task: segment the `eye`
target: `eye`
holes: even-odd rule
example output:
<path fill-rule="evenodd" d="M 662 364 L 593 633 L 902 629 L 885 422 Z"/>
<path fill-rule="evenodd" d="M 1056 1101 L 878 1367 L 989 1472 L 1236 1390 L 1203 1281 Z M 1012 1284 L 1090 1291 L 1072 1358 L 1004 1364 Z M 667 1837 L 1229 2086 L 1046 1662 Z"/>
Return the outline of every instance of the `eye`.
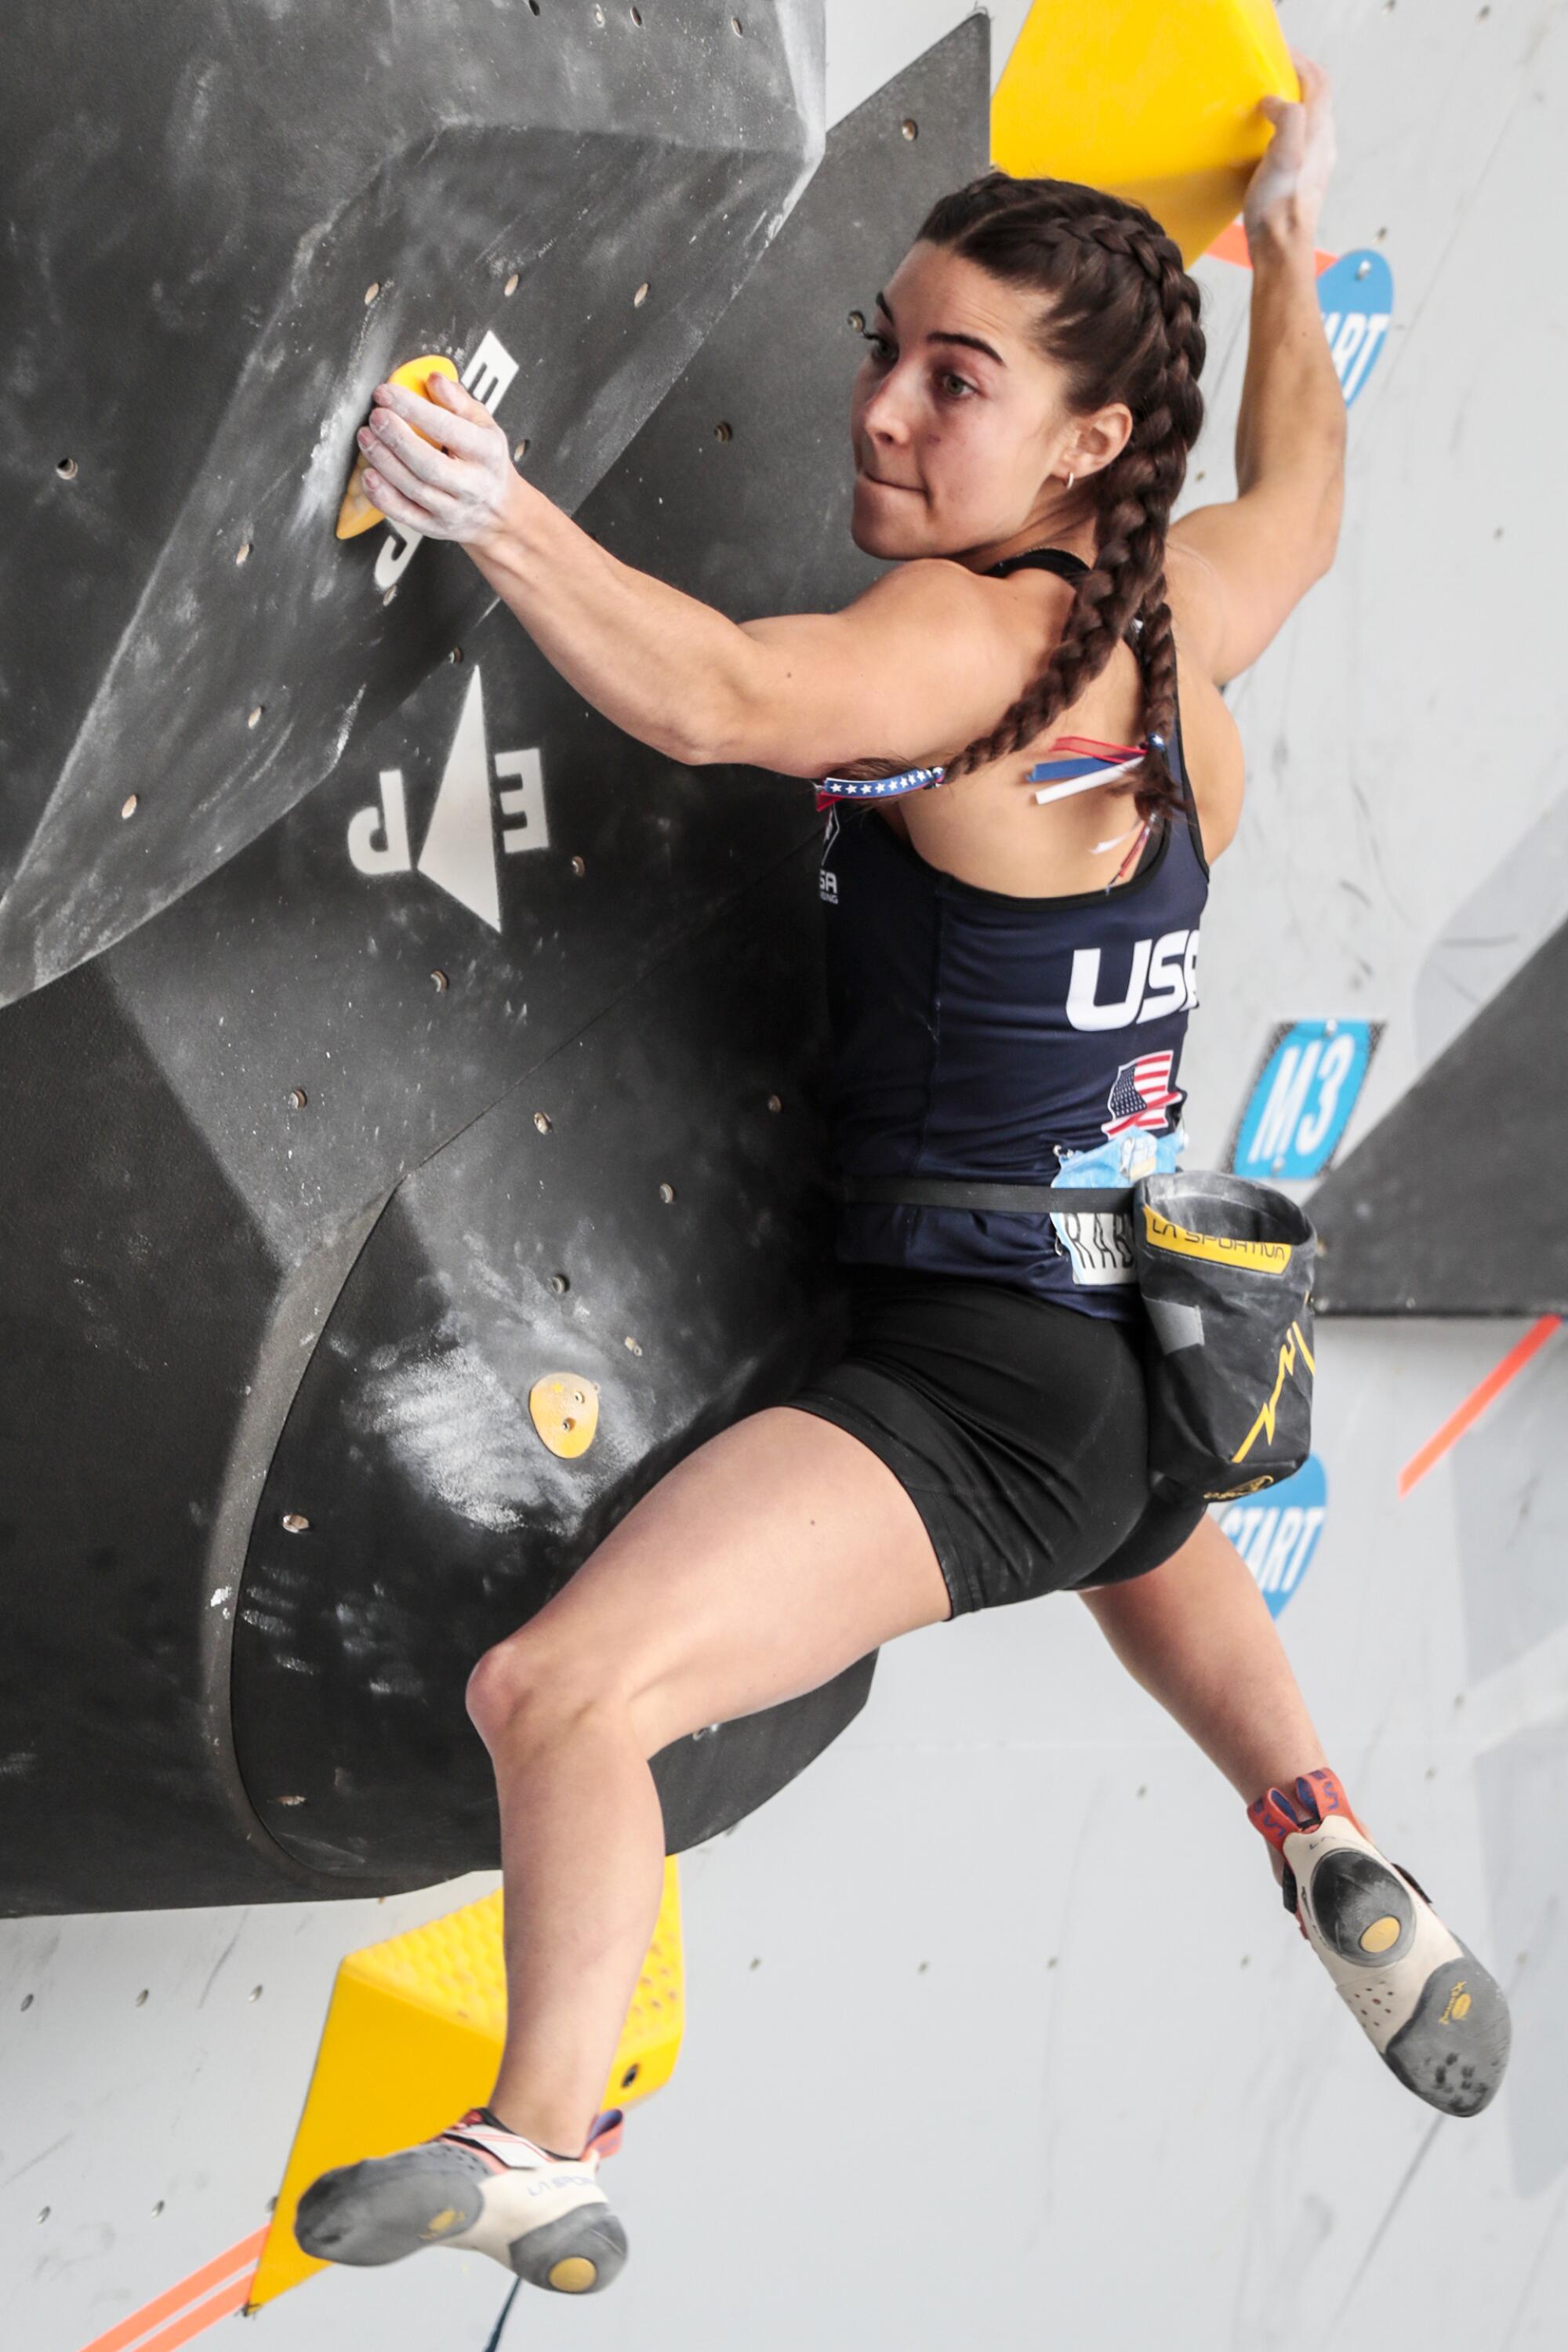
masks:
<path fill-rule="evenodd" d="M 939 377 L 940 388 L 944 397 L 952 399 L 961 399 L 973 394 L 976 388 L 968 381 L 953 372 L 946 371 Z"/>
<path fill-rule="evenodd" d="M 887 364 L 896 356 L 894 347 L 887 336 L 873 328 L 865 331 L 863 339 L 871 348 L 871 356 L 880 363 Z"/>

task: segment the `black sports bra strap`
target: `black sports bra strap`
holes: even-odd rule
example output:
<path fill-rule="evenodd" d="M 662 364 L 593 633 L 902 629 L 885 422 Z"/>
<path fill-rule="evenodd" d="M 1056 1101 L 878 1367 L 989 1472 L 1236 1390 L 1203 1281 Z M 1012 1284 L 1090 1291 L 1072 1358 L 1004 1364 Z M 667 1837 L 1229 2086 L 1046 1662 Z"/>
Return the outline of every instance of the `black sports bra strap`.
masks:
<path fill-rule="evenodd" d="M 1030 568 L 1047 570 L 1065 578 L 1075 581 L 1086 575 L 1090 567 L 1084 560 L 1069 551 L 1047 546 L 1026 551 L 1013 557 L 1003 560 L 990 569 L 986 576 L 1005 578 L 1020 569 Z"/>

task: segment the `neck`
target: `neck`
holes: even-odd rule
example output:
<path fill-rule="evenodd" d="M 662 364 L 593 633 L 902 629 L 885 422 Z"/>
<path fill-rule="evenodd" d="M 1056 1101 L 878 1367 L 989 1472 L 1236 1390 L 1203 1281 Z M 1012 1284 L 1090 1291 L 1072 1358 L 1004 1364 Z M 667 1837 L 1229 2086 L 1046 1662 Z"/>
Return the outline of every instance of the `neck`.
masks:
<path fill-rule="evenodd" d="M 1077 555 L 1092 567 L 1097 558 L 1094 514 L 1077 500 L 1061 498 L 1052 503 L 1011 534 L 963 552 L 956 559 L 967 568 L 983 574 L 1007 559 L 1042 546 L 1056 547 Z"/>

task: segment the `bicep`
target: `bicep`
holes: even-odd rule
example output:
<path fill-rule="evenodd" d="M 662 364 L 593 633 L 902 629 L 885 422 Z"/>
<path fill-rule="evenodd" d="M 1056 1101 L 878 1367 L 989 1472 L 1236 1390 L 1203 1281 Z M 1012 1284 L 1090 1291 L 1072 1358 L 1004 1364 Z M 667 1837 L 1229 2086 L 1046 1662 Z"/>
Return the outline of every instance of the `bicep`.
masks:
<path fill-rule="evenodd" d="M 833 766 L 865 759 L 921 761 L 948 757 L 994 723 L 1026 683 L 1028 665 L 1016 638 L 1001 627 L 978 583 L 958 566 L 933 562 L 904 566 L 886 575 L 841 614 L 779 616 L 742 625 L 752 651 L 732 758 L 801 776 L 821 776 Z"/>
<path fill-rule="evenodd" d="M 1229 681 L 1258 659 L 1293 610 L 1331 562 L 1339 514 L 1303 514 L 1289 488 L 1259 485 L 1235 500 L 1194 509 L 1173 525 L 1167 538 L 1167 581 L 1173 613 L 1208 676 L 1218 685 Z"/>

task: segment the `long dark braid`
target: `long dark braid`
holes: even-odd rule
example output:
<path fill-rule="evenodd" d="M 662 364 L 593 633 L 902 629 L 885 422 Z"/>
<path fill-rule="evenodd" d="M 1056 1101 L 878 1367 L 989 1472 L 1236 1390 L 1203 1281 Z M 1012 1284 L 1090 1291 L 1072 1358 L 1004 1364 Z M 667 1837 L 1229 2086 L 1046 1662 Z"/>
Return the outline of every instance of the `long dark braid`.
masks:
<path fill-rule="evenodd" d="M 1078 583 L 1066 629 L 1037 680 L 986 736 L 974 740 L 946 767 L 949 781 L 1016 751 L 1045 730 L 1099 675 L 1136 619 L 1145 686 L 1145 732 L 1170 743 L 1175 718 L 1175 660 L 1164 574 L 1164 535 L 1205 413 L 1198 384 L 1206 342 L 1198 320 L 1200 290 L 1184 269 L 1179 250 L 1143 207 L 1079 184 L 1045 179 L 1016 180 L 995 171 L 937 203 L 920 231 L 921 238 L 955 251 L 1005 280 L 1047 296 L 1038 325 L 1039 346 L 1068 371 L 1069 404 L 1084 414 L 1120 399 L 1133 412 L 1133 431 L 1121 455 L 1085 483 L 1097 520 L 1094 567 Z M 1133 793 L 1142 816 L 1177 803 L 1177 788 L 1163 753 L 1152 750 L 1118 789 Z"/>

